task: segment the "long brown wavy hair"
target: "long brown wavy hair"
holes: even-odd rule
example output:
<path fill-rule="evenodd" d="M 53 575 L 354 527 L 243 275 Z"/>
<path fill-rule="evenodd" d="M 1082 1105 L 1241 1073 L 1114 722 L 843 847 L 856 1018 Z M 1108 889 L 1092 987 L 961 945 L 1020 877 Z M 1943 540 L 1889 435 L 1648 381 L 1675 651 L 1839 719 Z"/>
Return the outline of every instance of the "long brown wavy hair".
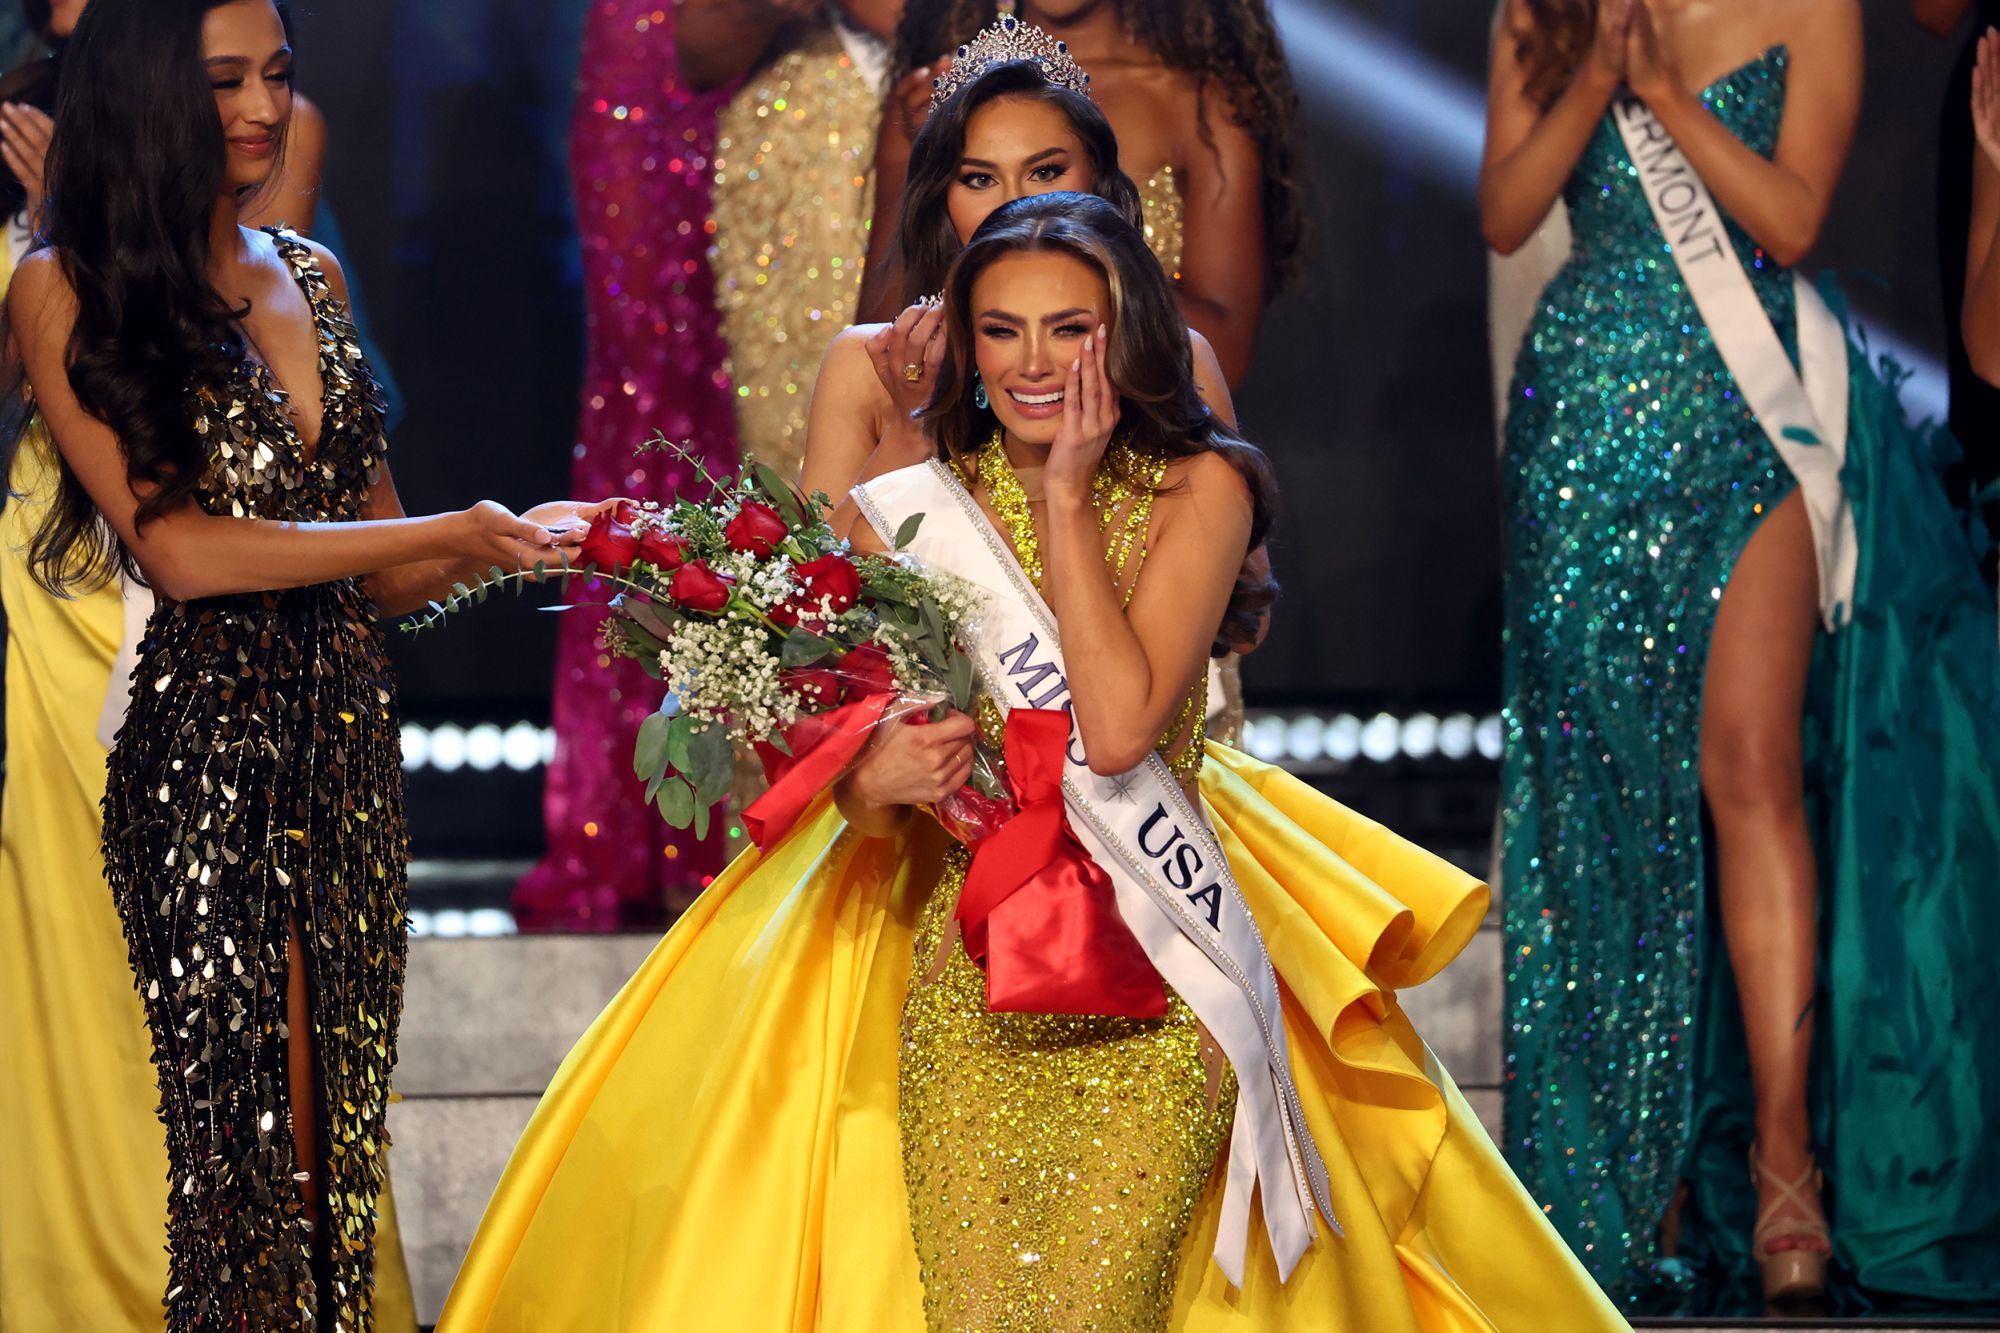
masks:
<path fill-rule="evenodd" d="M 1259 148 L 1263 172 L 1266 296 L 1276 294 L 1294 277 L 1305 236 L 1304 207 L 1298 177 L 1296 142 L 1298 99 L 1274 20 L 1265 0 L 1116 0 L 1120 14 L 1138 41 L 1169 67 L 1194 75 L 1201 93 L 1203 137 L 1207 141 L 1207 94 L 1211 82 L 1221 93 L 1231 119 L 1253 137 Z M 910 0 L 897 29 L 894 73 L 896 78 L 951 51 L 994 22 L 999 11 L 995 0 Z"/>
<path fill-rule="evenodd" d="M 1591 48 L 1597 20 L 1598 0 L 1524 0 L 1528 19 L 1511 34 L 1518 59 L 1526 75 L 1525 95 L 1545 110 L 1565 93 L 1577 68 Z"/>
<path fill-rule="evenodd" d="M 990 440 L 998 418 L 974 402 L 972 290 L 980 274 L 1004 256 L 1026 253 L 1062 253 L 1084 262 L 1103 276 L 1111 296 L 1111 337 L 1105 370 L 1122 403 L 1117 435 L 1145 457 L 1189 458 L 1202 453 L 1218 453 L 1242 475 L 1252 498 L 1252 528 L 1246 552 L 1265 544 L 1272 524 L 1276 491 L 1274 474 L 1265 453 L 1224 427 L 1205 406 L 1195 380 L 1189 338 L 1169 281 L 1138 230 L 1111 202 L 1092 194 L 1057 192 L 1012 200 L 987 217 L 953 264 L 944 287 L 948 347 L 924 420 L 941 457 L 956 463 Z M 1261 617 L 1279 590 L 1274 579 L 1250 580 L 1240 573 L 1211 650 L 1215 657 L 1254 644 Z M 1129 475 L 1125 481 L 1146 486 L 1145 478 Z"/>

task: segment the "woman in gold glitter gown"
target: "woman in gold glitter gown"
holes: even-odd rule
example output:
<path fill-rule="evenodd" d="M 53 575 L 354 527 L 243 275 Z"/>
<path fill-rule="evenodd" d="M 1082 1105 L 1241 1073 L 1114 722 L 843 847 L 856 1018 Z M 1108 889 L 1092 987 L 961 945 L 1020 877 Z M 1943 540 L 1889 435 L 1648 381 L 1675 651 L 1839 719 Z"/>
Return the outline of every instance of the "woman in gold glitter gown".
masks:
<path fill-rule="evenodd" d="M 105 771 L 103 857 L 150 1033 L 166 1142 L 167 1326 L 175 1330 L 374 1329 L 373 1247 L 386 1144 L 382 1130 L 401 996 L 405 848 L 394 683 L 375 609 L 404 610 L 479 567 L 545 557 L 562 538 L 542 524 L 583 512 L 562 504 L 526 520 L 493 505 L 425 519 L 403 519 L 384 465 L 380 401 L 346 311 L 344 279 L 328 253 L 290 233 L 243 228 L 241 201 L 272 182 L 291 115 L 289 31 L 271 0 L 92 0 L 66 53 L 43 247 L 20 262 L 7 299 L 34 406 L 23 444 L 52 439 L 27 564 L 49 592 L 94 591 L 119 572 L 144 575 L 160 599 L 140 645 L 134 696 Z M 204 144 L 214 156 L 190 161 L 185 146 Z"/>
<path fill-rule="evenodd" d="M 856 488 L 876 534 L 893 487 L 934 485 L 1060 622 L 1078 733 L 1095 768 L 1189 794 L 1209 824 L 1260 933 L 1283 1016 L 1268 1012 L 1340 1225 L 1295 1245 L 1229 1210 L 1238 1159 L 1266 1150 L 1234 1096 L 1278 1067 L 1221 1060 L 1181 982 L 1152 1014 L 991 1012 L 955 910 L 967 857 L 912 809 L 963 781 L 973 718 L 891 730 L 768 851 L 745 853 L 681 920 L 568 1056 L 509 1162 L 440 1323 L 440 1332 L 737 1328 L 767 1330 L 1605 1330 L 1624 1326 L 1520 1189 L 1395 1000 L 1395 989 L 1432 977 L 1472 937 L 1487 905 L 1484 886 L 1304 786 L 1203 736 L 1204 659 L 1219 631 L 1249 633 L 1255 615 L 1232 596 L 1236 556 L 1261 534 L 1271 486 L 1260 455 L 1224 432 L 1202 408 L 1164 278 L 1134 228 L 1103 200 L 1067 194 L 1013 202 L 988 222 L 955 271 L 945 298 L 951 345 L 932 426 L 939 459 Z M 953 571 L 982 538 L 941 539 L 923 558 Z M 1286 1208 L 1261 1175 L 1265 1218 Z"/>
<path fill-rule="evenodd" d="M 953 68 L 950 80 L 933 91 L 936 102 L 910 155 L 894 248 L 910 293 L 935 292 L 951 259 L 981 221 L 1005 200 L 1050 191 L 1084 189 L 1112 200 L 1137 224 L 1169 274 L 1178 269 L 1184 233 L 1177 193 L 1138 189 L 1119 167 L 1120 146 L 1108 121 L 1087 93 L 1089 77 L 1044 34 L 1009 19 L 980 37 Z M 854 326 L 833 339 L 813 390 L 809 448 L 800 482 L 807 493 L 842 494 L 857 480 L 921 460 L 929 449 L 912 416 L 928 402 L 941 343 L 936 308 L 920 299 L 892 323 Z M 1201 396 L 1227 425 L 1236 422 L 1227 380 L 1213 347 L 1197 329 L 1188 329 Z M 1220 698 L 1213 735 L 1232 744 L 1241 736 L 1242 712 L 1238 654 L 1224 653 L 1211 676 Z M 1261 550 L 1243 581 L 1267 600 L 1276 590 Z"/>

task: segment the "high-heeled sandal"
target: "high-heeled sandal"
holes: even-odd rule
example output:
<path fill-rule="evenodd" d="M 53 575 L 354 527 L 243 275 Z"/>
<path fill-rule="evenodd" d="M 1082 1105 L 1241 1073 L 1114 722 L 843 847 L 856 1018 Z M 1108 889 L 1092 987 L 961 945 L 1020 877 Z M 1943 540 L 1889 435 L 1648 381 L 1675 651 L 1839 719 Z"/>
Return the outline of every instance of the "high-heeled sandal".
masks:
<path fill-rule="evenodd" d="M 1767 1302 L 1782 1303 L 1814 1299 L 1825 1295 L 1828 1254 L 1817 1249 L 1801 1247 L 1772 1251 L 1768 1242 L 1779 1238 L 1826 1242 L 1829 1238 L 1828 1226 L 1819 1212 L 1818 1201 L 1824 1182 L 1818 1167 L 1809 1161 L 1806 1171 L 1795 1181 L 1785 1182 L 1760 1164 L 1754 1143 L 1749 1154 L 1754 1183 L 1769 1182 L 1779 1197 L 1759 1213 L 1752 1238 L 1752 1255 L 1761 1272 L 1764 1297 Z M 1803 1216 L 1778 1216 L 1779 1208 L 1794 1206 Z M 1814 1193 L 1809 1197 L 1803 1192 L 1809 1185 Z"/>

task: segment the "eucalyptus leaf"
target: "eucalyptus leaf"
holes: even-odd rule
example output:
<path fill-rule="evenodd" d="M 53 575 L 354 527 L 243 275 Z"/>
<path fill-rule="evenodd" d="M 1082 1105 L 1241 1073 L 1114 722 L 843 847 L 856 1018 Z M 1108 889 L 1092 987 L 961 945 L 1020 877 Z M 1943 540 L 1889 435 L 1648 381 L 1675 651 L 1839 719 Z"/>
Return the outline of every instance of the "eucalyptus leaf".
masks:
<path fill-rule="evenodd" d="M 663 644 L 673 631 L 673 621 L 654 604 L 634 598 L 626 598 L 620 606 L 620 611 L 632 622 L 643 628 L 651 637 Z"/>
<path fill-rule="evenodd" d="M 687 829 L 696 816 L 696 803 L 694 793 L 685 781 L 675 777 L 664 781 L 657 793 L 656 804 L 663 818 L 674 828 Z"/>
<path fill-rule="evenodd" d="M 693 716 L 682 714 L 671 719 L 668 731 L 668 763 L 673 770 L 682 773 L 688 772 L 690 765 L 690 742 L 697 724 Z"/>
<path fill-rule="evenodd" d="M 664 772 L 668 768 L 670 719 L 656 712 L 645 719 L 639 729 L 635 746 L 633 765 L 636 776 L 641 779 L 651 779 Z"/>
<path fill-rule="evenodd" d="M 705 839 L 708 835 L 711 819 L 712 805 L 700 803 L 698 799 L 694 805 L 692 822 L 694 836 L 698 839 Z"/>
<path fill-rule="evenodd" d="M 833 641 L 800 627 L 793 627 L 781 645 L 780 664 L 785 667 L 805 666 L 821 661 L 833 651 L 836 646 Z"/>
<path fill-rule="evenodd" d="M 901 524 L 896 533 L 892 548 L 898 551 L 904 550 L 914 539 L 920 529 L 925 514 L 920 512 L 912 515 Z"/>
<path fill-rule="evenodd" d="M 727 731 L 719 724 L 711 723 L 705 729 L 694 732 L 689 741 L 688 766 L 684 771 L 694 786 L 697 799 L 704 804 L 711 804 L 727 795 L 734 778 L 734 749 Z"/>
<path fill-rule="evenodd" d="M 452 589 L 454 604 L 462 604 L 471 598 L 471 591 L 464 582 L 454 582 Z"/>
<path fill-rule="evenodd" d="M 953 656 L 947 669 L 946 679 L 954 707 L 961 711 L 971 712 L 975 679 L 974 666 L 969 656 L 961 653 Z"/>

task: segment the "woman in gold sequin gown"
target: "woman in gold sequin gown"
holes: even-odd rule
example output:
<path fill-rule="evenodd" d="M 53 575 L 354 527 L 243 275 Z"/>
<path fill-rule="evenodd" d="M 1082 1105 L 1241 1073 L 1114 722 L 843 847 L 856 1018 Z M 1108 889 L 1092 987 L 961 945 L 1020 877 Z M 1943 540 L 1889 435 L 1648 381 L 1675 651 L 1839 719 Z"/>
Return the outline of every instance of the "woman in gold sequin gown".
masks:
<path fill-rule="evenodd" d="M 1263 1230 L 1254 1228 L 1240 1290 L 1212 1260 L 1222 1222 L 1215 1171 L 1229 1133 L 1233 1073 L 1178 995 L 1159 1019 L 992 1013 L 953 912 L 966 857 L 912 809 L 964 780 L 973 719 L 889 730 L 859 767 L 768 851 L 746 853 L 701 897 L 570 1054 L 513 1154 L 443 1315 L 440 1333 L 549 1329 L 942 1330 L 1604 1330 L 1624 1327 L 1525 1195 L 1400 1010 L 1394 990 L 1429 978 L 1471 938 L 1487 904 L 1483 886 L 1268 766 L 1202 740 L 1203 663 L 1216 627 L 1240 635 L 1254 620 L 1232 597 L 1231 572 L 1269 511 L 1261 457 L 1213 426 L 1174 347 L 1183 336 L 1163 279 L 1135 230 L 1102 201 L 1064 195 L 1012 203 L 983 230 L 947 300 L 954 364 L 935 431 L 979 502 L 980 525 L 1038 581 L 1060 624 L 1082 742 L 1109 769 L 1162 750 L 1215 829 L 1277 968 L 1292 1076 L 1329 1172 L 1343 1232 L 1323 1232 L 1284 1281 Z M 1086 358 L 1096 382 L 1134 386 L 1073 413 Z M 1062 384 L 1058 418 L 1042 404 Z"/>
<path fill-rule="evenodd" d="M 0 510 L 0 596 L 7 622 L 5 796 L 0 802 L 0 1023 L 18 1067 L 39 1073 L 0 1081 L 0 1220 L 0 1329 L 140 1329 L 164 1327 L 166 1229 L 157 1184 L 166 1174 L 146 1028 L 99 850 L 107 744 L 101 737 L 122 639 L 130 624 L 117 581 L 64 600 L 34 585 L 27 550 L 58 478 L 54 444 L 38 425 L 17 441 Z M 414 1333 L 416 1318 L 389 1191 L 384 1187 L 378 1231 L 377 1326 Z M 0 295 L 4 293 L 40 198 L 45 145 L 14 137 L 25 177 L 35 185 L 0 248 Z M 251 203 L 254 215 L 275 221 L 316 196 L 320 162 L 309 152 L 289 154 L 279 170 L 286 181 L 312 180 L 310 190 L 277 189 Z M 52 110 L 59 61 L 43 55 L 40 83 L 15 95 Z M 51 10 L 45 37 L 67 39 L 83 6 Z"/>
<path fill-rule="evenodd" d="M 270 0 L 92 0 L 68 49 L 44 220 L 48 245 L 20 263 L 8 297 L 35 411 L 20 443 L 41 471 L 28 571 L 49 592 L 95 592 L 116 572 L 143 573 L 160 599 L 142 641 L 133 700 L 105 770 L 103 860 L 150 1034 L 166 1143 L 166 1325 L 174 1330 L 374 1329 L 373 1238 L 387 1142 L 382 1130 L 401 996 L 404 846 L 394 683 L 375 609 L 404 610 L 473 569 L 550 553 L 556 534 L 496 507 L 404 520 L 384 467 L 380 401 L 346 311 L 344 281 L 328 253 L 290 233 L 243 228 L 241 200 L 270 184 L 291 115 L 289 31 Z"/>

